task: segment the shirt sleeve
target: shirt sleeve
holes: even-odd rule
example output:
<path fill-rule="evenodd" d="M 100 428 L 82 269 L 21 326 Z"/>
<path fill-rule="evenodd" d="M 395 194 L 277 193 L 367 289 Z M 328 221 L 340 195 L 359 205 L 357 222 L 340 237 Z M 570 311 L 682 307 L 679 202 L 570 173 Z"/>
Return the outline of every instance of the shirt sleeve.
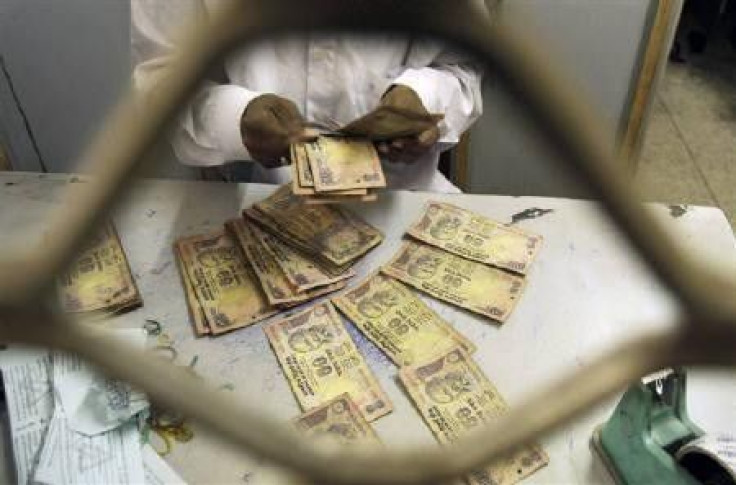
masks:
<path fill-rule="evenodd" d="M 207 82 L 187 106 L 169 136 L 174 151 L 180 161 L 186 165 L 205 166 L 219 165 L 232 160 L 250 159 L 240 133 L 240 118 L 248 103 L 261 94 L 238 85 Z M 187 23 L 207 21 L 206 8 L 201 0 L 131 0 L 131 49 L 133 66 L 133 83 L 144 104 L 147 96 L 155 95 L 156 85 L 166 74 L 168 68 L 177 57 L 176 41 L 179 33 Z"/>
<path fill-rule="evenodd" d="M 431 113 L 443 114 L 444 118 L 439 124 L 441 144 L 456 144 L 460 137 L 482 113 L 481 80 L 481 69 L 471 61 L 440 48 L 434 49 L 426 44 L 411 47 L 410 57 L 407 67 L 393 80 L 393 84 L 404 85 L 414 90 L 421 100 L 425 108 Z M 433 50 L 436 52 L 431 55 L 426 55 Z"/>

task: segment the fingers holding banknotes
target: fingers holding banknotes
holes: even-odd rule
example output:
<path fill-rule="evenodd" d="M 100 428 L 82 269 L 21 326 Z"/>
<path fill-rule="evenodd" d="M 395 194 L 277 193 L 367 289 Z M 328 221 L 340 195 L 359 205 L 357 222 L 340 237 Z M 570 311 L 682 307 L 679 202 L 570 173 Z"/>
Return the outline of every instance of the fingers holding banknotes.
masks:
<path fill-rule="evenodd" d="M 252 158 L 267 168 L 280 167 L 282 157 L 288 156 L 290 144 L 297 142 L 309 141 L 315 138 L 317 134 L 314 130 L 305 128 L 305 122 L 297 107 L 292 101 L 274 94 L 264 94 L 252 100 L 242 114 L 240 128 L 243 141 Z"/>
<path fill-rule="evenodd" d="M 411 164 L 417 161 L 423 155 L 429 151 L 437 142 L 440 136 L 439 130 L 436 125 L 416 135 L 408 137 L 397 138 L 391 141 L 379 142 L 376 146 L 379 153 L 391 162 Z"/>

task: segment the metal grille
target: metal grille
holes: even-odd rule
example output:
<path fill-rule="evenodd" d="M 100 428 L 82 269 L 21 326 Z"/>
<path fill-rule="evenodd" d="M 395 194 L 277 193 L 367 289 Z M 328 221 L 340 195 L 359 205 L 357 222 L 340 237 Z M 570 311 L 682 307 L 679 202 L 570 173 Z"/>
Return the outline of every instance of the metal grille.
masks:
<path fill-rule="evenodd" d="M 0 339 L 61 349 L 79 354 L 111 374 L 144 389 L 154 402 L 185 413 L 246 450 L 308 476 L 320 483 L 422 483 L 462 475 L 498 456 L 560 426 L 615 393 L 635 379 L 667 365 L 736 365 L 736 278 L 715 274 L 686 256 L 645 211 L 616 168 L 622 165 L 608 151 L 596 118 L 568 87 L 561 82 L 545 59 L 516 34 L 478 14 L 471 1 L 445 0 L 299 0 L 240 0 L 224 4 L 209 26 L 192 31 L 182 45 L 182 55 L 141 114 L 131 98 L 116 109 L 83 157 L 82 170 L 94 173 L 94 183 L 69 185 L 64 202 L 49 221 L 51 245 L 19 254 L 6 254 L 0 266 Z M 602 205 L 637 252 L 682 305 L 681 320 L 674 330 L 635 340 L 604 355 L 588 367 L 564 377 L 489 426 L 447 448 L 394 449 L 384 452 L 338 451 L 308 442 L 281 423 L 262 417 L 254 406 L 235 402 L 222 393 L 212 393 L 203 401 L 201 383 L 182 371 L 133 350 L 40 305 L 53 291 L 55 276 L 67 267 L 78 247 L 124 191 L 135 169 L 196 88 L 209 66 L 243 43 L 265 36 L 304 30 L 367 32 L 400 32 L 434 36 L 454 43 L 478 57 L 530 114 L 568 171 L 599 194 Z"/>

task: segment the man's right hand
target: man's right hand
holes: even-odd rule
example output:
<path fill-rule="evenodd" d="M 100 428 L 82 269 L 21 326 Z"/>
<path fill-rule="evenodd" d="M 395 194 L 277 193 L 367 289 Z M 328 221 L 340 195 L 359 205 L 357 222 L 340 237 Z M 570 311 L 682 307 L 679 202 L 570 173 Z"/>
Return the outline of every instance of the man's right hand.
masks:
<path fill-rule="evenodd" d="M 268 168 L 272 168 L 282 165 L 281 159 L 288 156 L 289 148 L 292 143 L 311 140 L 317 136 L 312 130 L 305 129 L 305 122 L 298 109 L 292 101 L 273 94 L 264 94 L 252 100 L 245 109 L 241 117 L 240 129 L 244 144 L 255 161 Z"/>

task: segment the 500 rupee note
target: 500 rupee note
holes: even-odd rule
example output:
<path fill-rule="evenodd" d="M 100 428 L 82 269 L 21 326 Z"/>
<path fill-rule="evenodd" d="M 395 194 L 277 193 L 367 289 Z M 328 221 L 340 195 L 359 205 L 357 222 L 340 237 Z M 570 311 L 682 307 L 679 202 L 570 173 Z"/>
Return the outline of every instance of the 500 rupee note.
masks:
<path fill-rule="evenodd" d="M 333 307 L 330 303 L 321 303 L 294 315 L 267 325 L 264 330 L 298 401 L 303 409 L 308 410 L 347 392 L 369 422 L 389 413 L 392 409 L 392 404 L 369 368 Z"/>
<path fill-rule="evenodd" d="M 409 365 L 426 360 L 460 346 L 470 353 L 475 352 L 475 346 L 433 311 L 402 283 L 382 274 L 374 274 L 358 286 L 347 291 L 332 300 L 338 309 L 343 313 L 370 339 L 380 348 L 399 366 Z"/>
<path fill-rule="evenodd" d="M 408 240 L 389 263 L 381 268 L 382 272 L 433 296 L 466 309 L 489 317 L 500 322 L 505 321 L 520 297 L 525 283 L 522 277 L 466 259 L 430 246 Z"/>
<path fill-rule="evenodd" d="M 406 367 L 400 370 L 399 376 L 406 389 L 428 426 L 441 444 L 449 444 L 466 434 L 497 418 L 508 410 L 503 398 L 469 355 L 457 348 L 447 353 L 419 365 Z M 510 485 L 530 475 L 548 463 L 548 456 L 537 444 L 516 451 L 467 476 L 466 481 L 471 485 L 485 485 L 489 484 Z"/>
<path fill-rule="evenodd" d="M 490 219 L 453 205 L 439 202 L 429 202 L 421 218 L 406 231 L 409 235 L 424 242 L 466 258 L 513 271 L 522 274 L 526 273 L 542 242 L 542 237 L 505 226 Z"/>

